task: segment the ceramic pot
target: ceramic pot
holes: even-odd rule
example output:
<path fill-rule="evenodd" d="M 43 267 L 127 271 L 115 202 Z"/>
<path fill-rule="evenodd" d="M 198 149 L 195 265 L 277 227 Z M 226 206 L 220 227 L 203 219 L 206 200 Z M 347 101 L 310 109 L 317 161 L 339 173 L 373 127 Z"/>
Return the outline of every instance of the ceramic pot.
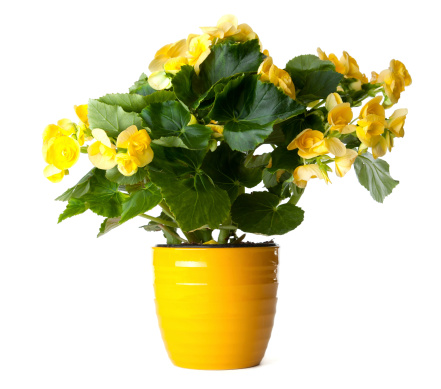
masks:
<path fill-rule="evenodd" d="M 223 246 L 219 245 L 201 246 L 158 246 L 153 248 L 154 282 L 156 308 L 158 320 L 164 343 L 171 360 L 176 366 L 193 369 L 217 370 L 245 368 L 258 365 L 264 356 L 271 334 L 276 310 L 278 251 L 278 246 L 265 244 L 249 246 Z"/>

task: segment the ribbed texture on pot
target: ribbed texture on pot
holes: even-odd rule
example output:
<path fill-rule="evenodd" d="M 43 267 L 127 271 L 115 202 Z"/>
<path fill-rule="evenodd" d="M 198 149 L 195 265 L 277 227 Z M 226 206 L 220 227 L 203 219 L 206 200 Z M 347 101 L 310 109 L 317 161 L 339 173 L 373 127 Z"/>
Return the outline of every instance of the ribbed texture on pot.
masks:
<path fill-rule="evenodd" d="M 155 247 L 154 252 L 155 293 L 158 320 L 165 346 L 172 361 L 177 366 L 196 369 L 236 369 L 258 365 L 263 357 L 271 335 L 276 308 L 278 251 L 278 247 L 216 248 L 177 248 Z"/>

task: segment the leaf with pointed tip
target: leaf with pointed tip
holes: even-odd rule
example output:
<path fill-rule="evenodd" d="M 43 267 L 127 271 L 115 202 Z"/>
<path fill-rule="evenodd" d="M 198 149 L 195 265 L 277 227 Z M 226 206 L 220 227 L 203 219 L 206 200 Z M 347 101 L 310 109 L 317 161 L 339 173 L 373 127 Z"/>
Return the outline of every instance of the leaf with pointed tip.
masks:
<path fill-rule="evenodd" d="M 366 152 L 356 158 L 354 166 L 360 184 L 368 190 L 375 201 L 382 203 L 385 199 L 399 183 L 399 181 L 395 180 L 390 176 L 389 169 L 389 164 L 385 161 L 378 158 L 374 159 L 372 155 Z"/>
<path fill-rule="evenodd" d="M 82 200 L 74 198 L 71 198 L 68 202 L 66 208 L 63 212 L 59 217 L 58 219 L 58 223 L 70 217 L 84 213 L 88 208 L 87 204 Z"/>
<path fill-rule="evenodd" d="M 91 129 L 99 128 L 104 130 L 109 136 L 114 137 L 118 136 L 120 133 L 132 125 L 136 125 L 138 129 L 142 127 L 142 121 L 138 114 L 134 112 L 125 112 L 120 106 L 110 105 L 90 98 L 88 106 L 88 116 Z"/>
<path fill-rule="evenodd" d="M 61 195 L 54 200 L 59 201 L 68 201 L 72 198 L 79 198 L 85 194 L 90 190 L 90 179 L 94 176 L 96 168 L 92 168 L 74 187 L 70 188 Z"/>
<path fill-rule="evenodd" d="M 307 75 L 304 86 L 300 92 L 297 95 L 296 99 L 302 103 L 305 104 L 321 99 L 325 99 L 330 93 L 336 92 L 338 85 L 343 77 L 343 75 L 334 71 L 319 70 L 311 73 Z"/>
<path fill-rule="evenodd" d="M 120 221 L 120 217 L 116 217 L 116 218 L 105 218 L 101 225 L 97 237 L 100 237 L 112 230 L 120 225 L 119 223 Z"/>
<path fill-rule="evenodd" d="M 144 73 L 142 73 L 138 81 L 135 82 L 133 86 L 129 88 L 130 93 L 134 94 L 138 94 L 143 96 L 147 96 L 156 92 L 156 90 L 151 87 L 148 82 L 148 76 Z"/>
<path fill-rule="evenodd" d="M 273 194 L 266 192 L 253 192 L 253 193 L 240 195 L 233 204 L 231 211 L 232 218 L 241 231 L 266 235 L 282 235 L 294 229 L 300 225 L 304 217 L 304 211 L 300 208 L 290 203 L 279 205 L 279 197 Z"/>
<path fill-rule="evenodd" d="M 300 55 L 290 60 L 286 65 L 285 70 L 288 72 L 292 79 L 296 88 L 298 89 L 302 89 L 306 82 L 307 76 L 313 72 L 321 70 L 326 71 L 335 71 L 335 65 L 330 61 L 320 60 L 318 56 L 312 55 Z"/>
<path fill-rule="evenodd" d="M 162 198 L 161 194 L 158 188 L 152 183 L 148 183 L 143 189 L 132 193 L 130 197 L 126 198 L 122 205 L 122 213 L 120 223 L 122 223 L 130 219 L 146 212 L 153 208 L 161 202 Z"/>

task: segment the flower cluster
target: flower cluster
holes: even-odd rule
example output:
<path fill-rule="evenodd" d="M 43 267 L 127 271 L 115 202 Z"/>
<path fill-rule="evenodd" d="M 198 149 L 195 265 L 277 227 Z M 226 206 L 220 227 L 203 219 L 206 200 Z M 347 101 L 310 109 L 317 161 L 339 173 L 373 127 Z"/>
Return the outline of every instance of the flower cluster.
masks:
<path fill-rule="evenodd" d="M 143 74 L 126 93 L 107 94 L 75 108 L 79 123 L 63 119 L 46 127 L 43 134 L 44 175 L 52 182 L 60 182 L 82 153 L 87 154 L 93 168 L 75 185 L 57 199 L 69 202 L 59 221 L 89 210 L 105 218 L 100 229 L 100 236 L 137 215 L 151 221 L 144 228 L 148 231 L 162 231 L 168 243 L 237 243 L 244 237 L 236 235 L 236 230 L 267 235 L 283 234 L 297 227 L 303 219 L 303 212 L 296 204 L 311 179 L 317 178 L 329 183 L 331 171 L 342 178 L 354 167 L 358 181 L 381 203 L 398 183 L 389 175 L 389 165 L 380 158 L 393 148 L 395 138 L 403 138 L 407 109 L 398 109 L 389 114 L 388 109 L 398 103 L 402 93 L 413 82 L 403 62 L 392 60 L 388 69 L 373 74 L 370 82 L 355 60 L 346 50 L 340 57 L 317 49 L 318 55 L 297 55 L 284 66 L 277 65 L 249 24 L 240 24 L 234 15 L 220 17 L 215 27 L 201 27 L 202 32 L 166 45 L 158 50 L 149 65 L 150 75 Z M 146 214 L 158 205 L 162 212 L 157 217 Z M 217 228 L 221 231 L 216 239 L 212 235 Z M 267 152 L 262 151 L 263 144 L 270 145 Z M 264 191 L 255 189 L 262 183 Z"/>

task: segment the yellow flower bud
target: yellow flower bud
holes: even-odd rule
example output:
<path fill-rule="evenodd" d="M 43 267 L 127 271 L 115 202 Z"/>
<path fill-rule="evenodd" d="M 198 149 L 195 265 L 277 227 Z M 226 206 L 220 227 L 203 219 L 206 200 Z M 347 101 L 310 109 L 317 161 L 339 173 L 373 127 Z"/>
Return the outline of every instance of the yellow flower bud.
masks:
<path fill-rule="evenodd" d="M 168 89 L 172 86 L 171 79 L 167 76 L 165 71 L 158 71 L 153 73 L 149 76 L 148 81 L 149 84 L 153 89 L 158 90 Z"/>
<path fill-rule="evenodd" d="M 376 159 L 385 155 L 389 146 L 387 141 L 386 138 L 380 135 L 381 136 L 374 137 L 373 141 L 372 150 L 372 154 L 375 159 Z"/>
<path fill-rule="evenodd" d="M 329 111 L 328 116 L 328 123 L 331 125 L 329 131 L 337 131 L 343 134 L 351 133 L 355 131 L 356 127 L 357 126 L 348 124 L 352 121 L 353 114 L 349 103 L 341 103 L 336 105 Z"/>
<path fill-rule="evenodd" d="M 204 61 L 211 52 L 210 47 L 212 43 L 211 39 L 212 39 L 210 35 L 206 34 L 201 34 L 203 35 L 193 36 L 189 37 L 189 42 L 187 55 L 188 59 L 188 64 L 194 66 L 196 74 L 199 74 L 199 68 L 200 64 Z"/>
<path fill-rule="evenodd" d="M 74 106 L 75 111 L 78 117 L 83 124 L 87 127 L 89 127 L 88 114 L 88 105 L 86 104 L 78 106 Z"/>
<path fill-rule="evenodd" d="M 192 114 L 191 113 L 191 117 L 190 120 L 187 125 L 189 126 L 195 124 L 199 123 L 198 122 L 196 117 Z"/>
<path fill-rule="evenodd" d="M 325 108 L 328 110 L 326 111 L 330 111 L 336 106 L 343 103 L 341 96 L 337 93 L 330 93 L 327 97 L 326 99 Z"/>
<path fill-rule="evenodd" d="M 117 147 L 127 149 L 129 155 L 134 163 L 139 167 L 144 167 L 152 161 L 153 157 L 153 151 L 150 145 L 151 143 L 151 139 L 149 135 L 145 129 L 138 130 L 136 126 L 132 125 L 118 135 L 117 142 Z"/>
<path fill-rule="evenodd" d="M 134 175 L 137 171 L 138 170 L 138 166 L 135 162 L 134 158 L 132 157 L 127 153 L 118 153 L 116 156 L 116 160 L 119 172 L 125 176 L 130 176 Z"/>
<path fill-rule="evenodd" d="M 294 181 L 295 185 L 301 188 L 306 188 L 307 183 L 310 179 L 314 178 L 325 179 L 322 172 L 317 164 L 306 165 L 298 166 L 295 170 L 293 174 Z"/>
<path fill-rule="evenodd" d="M 390 65 L 388 69 L 384 70 L 378 75 L 377 73 L 373 72 L 373 78 L 371 82 L 382 83 L 386 94 L 389 99 L 388 106 L 389 107 L 397 103 L 401 95 L 405 88 L 405 86 L 409 86 L 411 84 L 412 80 L 404 64 L 397 60 L 391 60 Z"/>
<path fill-rule="evenodd" d="M 335 165 L 336 175 L 339 177 L 343 177 L 351 168 L 358 154 L 355 150 L 350 149 L 346 149 L 346 151 L 344 155 L 340 157 L 336 157 L 335 160 Z"/>
<path fill-rule="evenodd" d="M 300 157 L 307 159 L 313 158 L 328 153 L 328 149 L 325 144 L 324 135 L 322 132 L 315 130 L 309 129 L 305 129 L 299 134 L 297 136 L 287 147 L 288 151 L 289 150 L 299 149 L 298 154 Z"/>
<path fill-rule="evenodd" d="M 387 128 L 397 137 L 403 137 L 404 135 L 404 125 L 406 117 L 408 113 L 408 109 L 397 109 L 393 114 L 387 121 Z"/>
<path fill-rule="evenodd" d="M 78 142 L 74 139 L 64 135 L 58 137 L 49 139 L 49 141 L 43 145 L 43 156 L 45 160 L 48 164 L 53 165 L 60 170 L 64 170 L 69 168 L 73 166 L 78 160 L 80 153 L 80 146 Z"/>
<path fill-rule="evenodd" d="M 97 140 L 88 147 L 88 153 L 89 159 L 94 166 L 100 169 L 107 170 L 113 168 L 116 164 L 115 155 L 116 157 L 116 149 L 103 129 L 94 129 L 92 131 L 93 137 Z"/>
<path fill-rule="evenodd" d="M 206 126 L 212 129 L 212 131 L 219 134 L 223 134 L 224 127 L 223 125 L 211 124 L 207 124 Z"/>

